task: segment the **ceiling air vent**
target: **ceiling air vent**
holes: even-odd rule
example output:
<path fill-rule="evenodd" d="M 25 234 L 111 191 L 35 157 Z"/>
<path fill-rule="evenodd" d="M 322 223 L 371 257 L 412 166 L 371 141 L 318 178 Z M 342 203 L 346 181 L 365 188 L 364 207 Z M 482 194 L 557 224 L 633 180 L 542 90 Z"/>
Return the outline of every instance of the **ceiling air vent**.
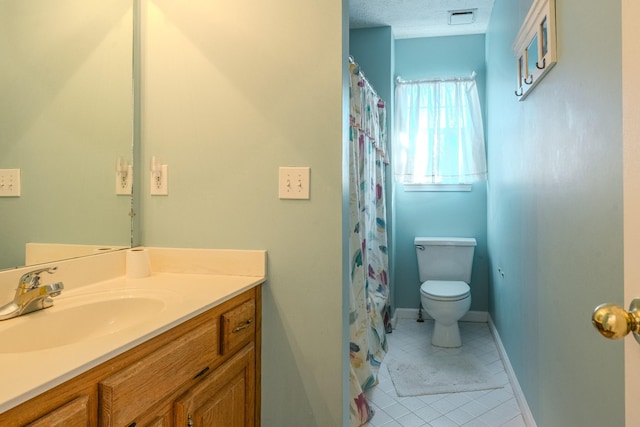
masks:
<path fill-rule="evenodd" d="M 475 21 L 475 13 L 478 9 L 466 9 L 464 10 L 453 10 L 449 11 L 449 25 L 457 25 L 470 24 Z"/>

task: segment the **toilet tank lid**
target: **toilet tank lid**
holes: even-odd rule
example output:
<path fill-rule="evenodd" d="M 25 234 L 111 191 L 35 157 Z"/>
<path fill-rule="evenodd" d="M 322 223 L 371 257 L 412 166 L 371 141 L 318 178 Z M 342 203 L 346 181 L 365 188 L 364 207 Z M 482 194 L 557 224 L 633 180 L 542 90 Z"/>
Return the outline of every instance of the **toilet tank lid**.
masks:
<path fill-rule="evenodd" d="M 435 246 L 476 246 L 477 244 L 475 238 L 439 237 L 415 237 L 414 241 L 414 245 Z"/>

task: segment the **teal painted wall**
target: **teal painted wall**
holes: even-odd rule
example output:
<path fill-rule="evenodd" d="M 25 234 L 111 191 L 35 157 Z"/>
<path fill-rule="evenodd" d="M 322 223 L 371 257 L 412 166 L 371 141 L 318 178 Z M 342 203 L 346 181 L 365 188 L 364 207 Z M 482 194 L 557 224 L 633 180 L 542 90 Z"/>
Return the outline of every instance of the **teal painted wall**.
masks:
<path fill-rule="evenodd" d="M 471 284 L 472 296 L 471 310 L 488 312 L 488 279 L 486 182 L 474 184 L 471 192 L 405 192 L 401 185 L 394 185 L 394 228 L 395 232 L 394 261 L 394 299 L 396 308 L 417 308 L 420 303 L 418 268 L 413 237 L 420 236 L 475 237 L 478 243 L 475 253 Z M 485 35 L 465 36 L 411 39 L 400 39 L 395 41 L 395 74 L 406 80 L 437 77 L 468 76 L 475 70 L 481 105 L 485 105 Z"/>
<path fill-rule="evenodd" d="M 388 117 L 390 120 L 392 110 L 390 107 L 393 97 L 394 81 L 394 41 L 391 27 L 376 27 L 376 28 L 349 30 L 349 52 L 360 66 L 366 77 L 375 89 L 379 96 L 386 101 L 388 112 Z"/>
<path fill-rule="evenodd" d="M 621 1 L 601 3 L 573 0 L 557 1 L 558 63 L 524 102 L 518 102 L 514 96 L 516 65 L 511 46 L 531 1 L 496 0 L 486 40 L 489 156 L 488 222 L 491 274 L 490 311 L 538 426 L 624 426 L 623 342 L 607 342 L 595 333 L 589 321 L 594 306 L 607 301 L 623 302 L 621 63 Z M 504 278 L 497 274 L 498 267 L 504 270 Z"/>
<path fill-rule="evenodd" d="M 169 165 L 168 197 L 150 197 L 145 190 L 142 196 L 142 242 L 150 246 L 250 249 L 268 250 L 268 279 L 263 294 L 262 426 L 286 426 L 333 427 L 342 425 L 345 416 L 344 397 L 347 352 L 344 345 L 343 260 L 343 135 L 347 122 L 343 84 L 347 53 L 342 45 L 345 15 L 342 1 L 305 2 L 282 0 L 267 3 L 146 0 L 142 2 L 142 140 L 143 190 L 148 188 L 149 157 L 156 155 Z M 282 166 L 309 166 L 311 170 L 311 200 L 278 200 L 278 168 Z"/>

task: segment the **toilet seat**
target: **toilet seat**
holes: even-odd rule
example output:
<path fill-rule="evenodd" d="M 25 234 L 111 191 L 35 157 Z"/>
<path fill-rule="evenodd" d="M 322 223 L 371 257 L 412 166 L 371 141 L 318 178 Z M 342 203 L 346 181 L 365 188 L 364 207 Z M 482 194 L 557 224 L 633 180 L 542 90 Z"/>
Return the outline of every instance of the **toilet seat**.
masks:
<path fill-rule="evenodd" d="M 421 294 L 430 299 L 437 301 L 457 301 L 465 299 L 470 296 L 470 288 L 468 284 L 462 281 L 451 281 L 429 280 L 421 285 L 420 290 Z"/>

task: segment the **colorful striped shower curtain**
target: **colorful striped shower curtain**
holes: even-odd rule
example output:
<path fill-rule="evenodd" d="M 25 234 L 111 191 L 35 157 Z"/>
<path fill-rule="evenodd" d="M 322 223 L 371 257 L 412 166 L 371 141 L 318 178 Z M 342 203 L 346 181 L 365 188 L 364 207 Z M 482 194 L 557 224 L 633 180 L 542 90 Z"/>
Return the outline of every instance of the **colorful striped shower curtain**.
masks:
<path fill-rule="evenodd" d="M 350 148 L 349 152 L 350 178 L 350 238 L 349 242 L 350 272 L 350 426 L 360 426 L 369 420 L 373 414 L 363 392 L 377 384 L 377 371 L 387 350 L 385 330 L 389 320 L 389 293 L 385 189 L 386 142 L 385 107 L 354 62 L 350 62 Z"/>

